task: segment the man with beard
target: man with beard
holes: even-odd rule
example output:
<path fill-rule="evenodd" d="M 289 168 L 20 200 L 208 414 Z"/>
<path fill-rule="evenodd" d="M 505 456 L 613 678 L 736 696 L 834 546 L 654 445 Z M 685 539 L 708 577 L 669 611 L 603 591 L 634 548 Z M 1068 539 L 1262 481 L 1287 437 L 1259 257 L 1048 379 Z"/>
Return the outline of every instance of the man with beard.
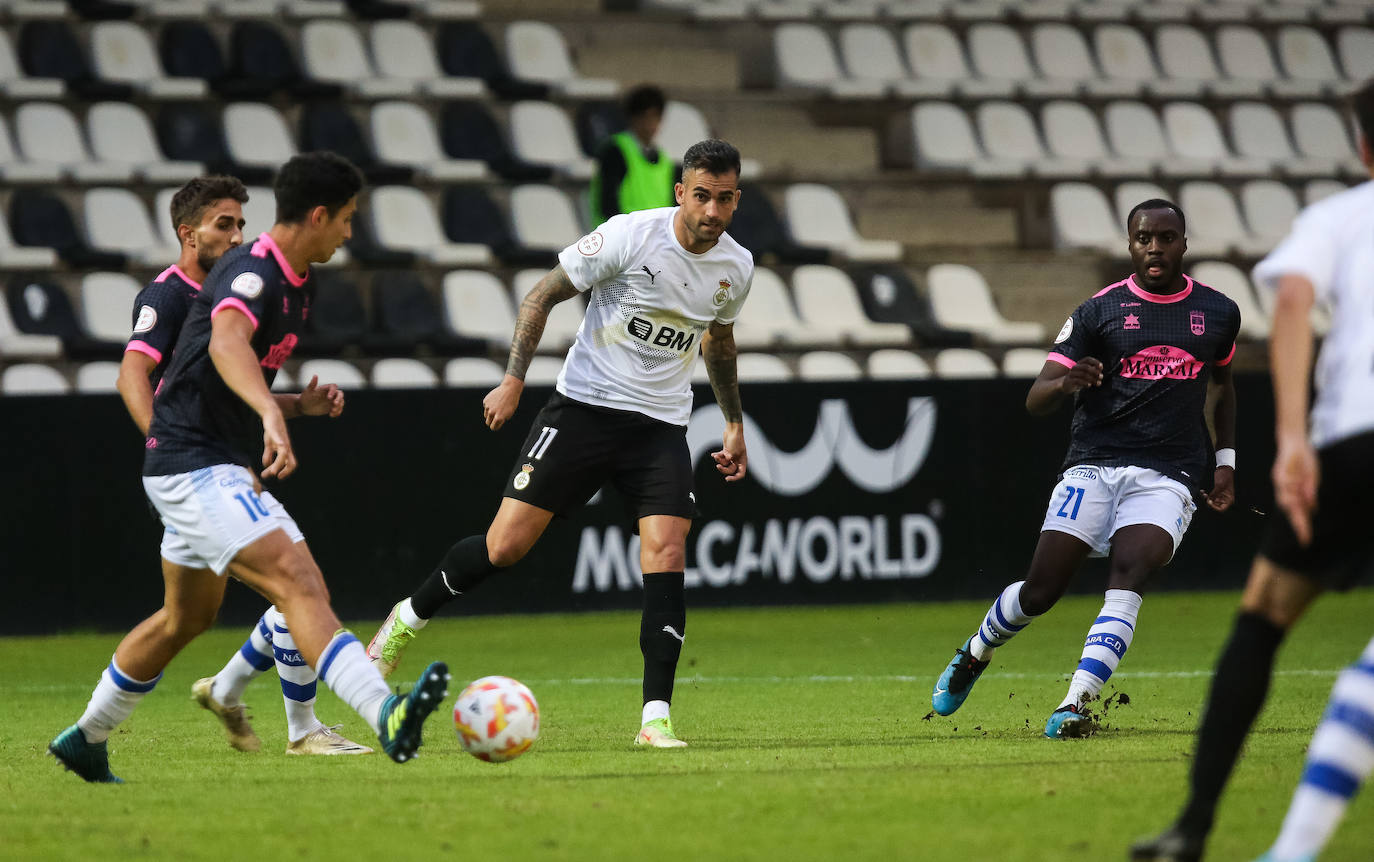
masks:
<path fill-rule="evenodd" d="M 932 704 L 936 714 L 950 715 L 960 707 L 997 649 L 1054 605 L 1066 590 L 1086 556 L 1111 556 L 1105 603 L 1093 622 L 1066 697 L 1047 719 L 1044 734 L 1053 739 L 1083 736 L 1094 729 L 1088 704 L 1098 696 L 1131 642 L 1147 581 L 1172 558 L 1195 512 L 1193 494 L 1199 492 L 1213 509 L 1223 512 L 1233 502 L 1235 399 L 1230 366 L 1241 319 L 1235 302 L 1183 273 L 1186 223 L 1180 208 L 1168 201 L 1153 198 L 1135 206 L 1127 217 L 1128 248 L 1136 273 L 1105 288 L 1077 308 L 1063 326 L 1025 403 L 1032 415 L 1048 415 L 1072 396 L 1074 405 L 1070 444 L 1026 578 L 1007 587 L 993 604 L 978 629 L 955 654 L 933 687 Z M 1209 385 L 1219 390 L 1214 413 L 1216 464 L 1209 493 L 1202 484 L 1212 449 L 1203 416 Z"/>

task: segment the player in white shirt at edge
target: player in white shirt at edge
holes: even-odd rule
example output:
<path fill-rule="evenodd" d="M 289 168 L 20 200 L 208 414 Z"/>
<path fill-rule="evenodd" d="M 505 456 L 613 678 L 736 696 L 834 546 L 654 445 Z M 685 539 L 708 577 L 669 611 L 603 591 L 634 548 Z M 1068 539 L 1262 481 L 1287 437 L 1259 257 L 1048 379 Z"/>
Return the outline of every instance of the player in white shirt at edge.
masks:
<path fill-rule="evenodd" d="M 483 399 L 483 418 L 489 429 L 499 430 L 517 408 L 527 371 L 552 306 L 586 291 L 591 295 L 586 314 L 557 380 L 556 391 L 535 421 L 506 482 L 500 509 L 486 532 L 457 542 L 414 595 L 397 603 L 367 649 L 370 657 L 387 675 L 395 668 L 405 647 L 445 603 L 526 556 L 555 515 L 571 515 L 607 481 L 619 490 L 640 533 L 644 596 L 639 644 L 644 658 L 643 709 L 636 744 L 665 748 L 686 746 L 673 732 L 669 711 L 676 668 L 686 633 L 684 590 L 685 541 L 696 510 L 691 459 L 685 435 L 692 407 L 691 368 L 699 349 L 726 423 L 721 450 L 712 453 L 717 471 L 730 483 L 745 477 L 747 461 L 732 328 L 748 293 L 753 273 L 752 255 L 726 234 L 739 199 L 739 151 L 725 141 L 709 140 L 692 145 L 683 157 L 681 180 L 675 187 L 676 206 L 616 215 L 560 254 L 559 264 L 536 284 L 521 303 L 504 380 Z"/>
<path fill-rule="evenodd" d="M 1251 726 L 1265 701 L 1276 652 L 1287 632 L 1321 591 L 1349 589 L 1374 565 L 1374 502 L 1369 483 L 1374 473 L 1374 181 L 1369 181 L 1305 208 L 1286 239 L 1253 270 L 1258 288 L 1277 292 L 1269 358 L 1275 395 L 1277 453 L 1272 472 L 1278 513 L 1271 514 L 1245 589 L 1232 635 L 1219 660 L 1198 736 L 1188 801 L 1173 827 L 1132 849 L 1133 860 L 1200 860 L 1214 820 L 1216 805 Z M 1305 769 L 1279 836 L 1261 862 L 1304 862 L 1315 859 L 1336 829 L 1350 801 L 1374 767 L 1374 644 L 1371 640 L 1360 658 L 1338 676 L 1325 714 L 1308 749 Z M 1360 157 L 1374 178 L 1374 81 L 1369 81 L 1350 98 L 1359 129 Z M 1332 327 L 1320 348 L 1315 367 L 1316 398 L 1307 417 L 1314 340 L 1308 314 L 1317 301 L 1331 306 Z M 1332 632 L 1331 646 L 1338 649 L 1348 638 Z"/>

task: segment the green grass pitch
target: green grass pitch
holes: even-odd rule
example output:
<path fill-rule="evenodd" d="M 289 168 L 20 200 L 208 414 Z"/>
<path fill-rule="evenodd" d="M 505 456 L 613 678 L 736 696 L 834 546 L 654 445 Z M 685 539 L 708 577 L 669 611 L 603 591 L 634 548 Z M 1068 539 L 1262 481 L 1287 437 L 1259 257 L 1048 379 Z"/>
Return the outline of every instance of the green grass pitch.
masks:
<path fill-rule="evenodd" d="M 1124 859 L 1129 842 L 1165 826 L 1181 802 L 1200 705 L 1238 598 L 1229 593 L 1148 596 L 1134 645 L 1107 691 L 1126 693 L 1130 703 L 1109 709 L 1106 729 L 1091 739 L 1057 742 L 1041 737 L 1044 720 L 1062 696 L 1099 598 L 1068 598 L 1001 652 L 963 709 L 952 718 L 927 717 L 932 680 L 986 610 L 986 602 L 693 611 L 674 703 L 674 725 L 691 748 L 660 752 L 631 746 L 640 708 L 637 613 L 441 619 L 422 633 L 397 676 L 404 680 L 433 658 L 447 659 L 456 674 L 450 697 L 429 725 L 420 759 L 400 767 L 379 756 L 287 759 L 279 690 L 270 671 L 247 692 L 265 752 L 249 756 L 229 749 L 213 719 L 189 700 L 190 683 L 217 670 L 247 631 L 221 626 L 189 647 L 135 714 L 111 739 L 112 765 L 126 786 L 89 786 L 63 771 L 46 754 L 46 742 L 77 717 L 119 636 L 104 633 L 0 640 L 0 859 L 350 859 L 995 860 Z M 1320 599 L 1283 649 L 1271 694 L 1222 807 L 1209 859 L 1251 860 L 1275 837 L 1336 672 L 1363 648 L 1374 612 L 1374 590 Z M 509 764 L 483 764 L 458 749 L 448 709 L 462 682 L 496 672 L 529 683 L 541 704 L 543 736 L 529 754 Z M 1374 860 L 1374 803 L 1358 798 L 1324 860 Z M 321 686 L 317 711 L 355 739 L 371 741 L 365 725 Z M 354 626 L 363 639 L 375 628 L 371 621 Z"/>

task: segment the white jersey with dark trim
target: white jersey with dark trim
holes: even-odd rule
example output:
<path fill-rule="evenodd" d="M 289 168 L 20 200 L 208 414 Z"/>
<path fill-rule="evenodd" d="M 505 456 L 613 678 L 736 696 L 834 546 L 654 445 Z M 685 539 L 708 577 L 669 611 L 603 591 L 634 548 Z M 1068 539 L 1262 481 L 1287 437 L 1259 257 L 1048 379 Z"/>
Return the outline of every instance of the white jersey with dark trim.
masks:
<path fill-rule="evenodd" d="M 1314 286 L 1317 302 L 1329 306 L 1332 324 L 1322 343 L 1315 367 L 1315 398 L 1311 413 L 1311 441 L 1318 449 L 1360 433 L 1374 430 L 1374 180 L 1322 200 L 1304 209 L 1295 221 L 1288 236 L 1253 270 L 1253 279 L 1260 290 L 1277 291 L 1280 278 L 1285 275 L 1303 276 Z"/>
<path fill-rule="evenodd" d="M 712 322 L 734 323 L 752 284 L 753 256 L 726 233 L 711 249 L 699 255 L 686 251 L 677 240 L 673 227 L 677 206 L 616 215 L 560 254 L 559 261 L 577 290 L 590 293 L 586 314 L 558 378 L 557 390 L 570 398 L 588 404 L 636 412 L 672 424 L 687 426 L 692 409 L 691 368 L 702 338 Z"/>

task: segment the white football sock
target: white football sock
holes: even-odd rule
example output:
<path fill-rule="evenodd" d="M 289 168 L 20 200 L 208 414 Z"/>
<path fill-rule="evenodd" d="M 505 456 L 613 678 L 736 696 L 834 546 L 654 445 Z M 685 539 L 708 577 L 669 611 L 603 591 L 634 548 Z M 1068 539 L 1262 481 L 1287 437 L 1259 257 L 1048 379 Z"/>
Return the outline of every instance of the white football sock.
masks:
<path fill-rule="evenodd" d="M 135 680 L 120 672 L 113 656 L 110 663 L 103 672 L 83 714 L 77 723 L 88 743 L 98 743 L 106 740 L 114 728 L 127 719 L 144 696 L 154 688 L 162 674 L 149 681 Z"/>
<path fill-rule="evenodd" d="M 1025 581 L 1019 581 L 1005 588 L 986 614 L 977 634 L 971 639 L 970 650 L 975 660 L 988 661 L 996 648 L 1006 643 L 1028 624 L 1033 618 L 1022 611 L 1018 596 Z"/>
<path fill-rule="evenodd" d="M 1106 591 L 1104 604 L 1088 633 L 1080 661 L 1074 674 L 1067 694 L 1059 707 L 1080 706 L 1097 697 L 1131 643 L 1140 608 L 1143 600 L 1140 594 L 1127 590 L 1111 589 Z"/>
<path fill-rule="evenodd" d="M 424 628 L 428 624 L 429 620 L 418 617 L 413 608 L 410 597 L 408 597 L 402 602 L 397 610 L 398 618 L 404 623 L 417 631 Z"/>
<path fill-rule="evenodd" d="M 316 700 L 317 676 L 300 654 L 288 629 L 274 626 L 273 652 L 281 686 L 288 725 L 288 740 L 294 743 L 322 726 L 313 709 Z"/>
<path fill-rule="evenodd" d="M 670 716 L 670 706 L 667 701 L 659 700 L 652 700 L 644 704 L 642 715 L 642 724 L 646 724 L 651 721 L 658 719 L 668 719 Z"/>
<path fill-rule="evenodd" d="M 274 613 L 277 620 L 281 618 L 274 607 L 269 607 L 252 630 L 247 640 L 215 676 L 211 692 L 212 699 L 223 705 L 231 707 L 239 705 L 244 692 L 251 681 L 273 666 L 272 623 Z"/>
<path fill-rule="evenodd" d="M 380 707 L 391 693 L 379 671 L 373 666 L 360 642 L 348 631 L 340 630 L 321 653 L 317 673 L 330 689 L 367 721 L 374 733 L 380 733 Z"/>

